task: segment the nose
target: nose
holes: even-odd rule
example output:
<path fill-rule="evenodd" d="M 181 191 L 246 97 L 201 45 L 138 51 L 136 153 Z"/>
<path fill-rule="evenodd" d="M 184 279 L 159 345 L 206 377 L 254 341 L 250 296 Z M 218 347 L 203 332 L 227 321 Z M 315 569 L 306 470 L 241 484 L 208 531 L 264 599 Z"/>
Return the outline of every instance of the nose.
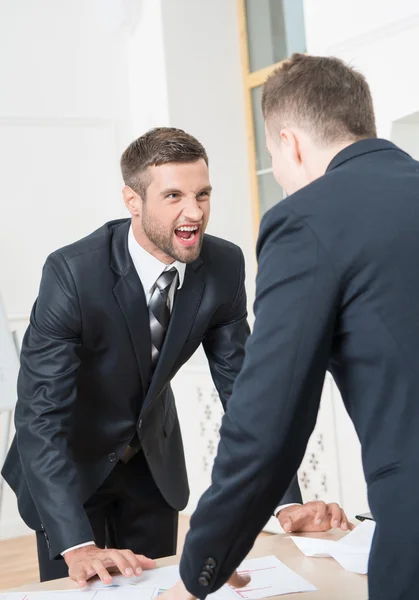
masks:
<path fill-rule="evenodd" d="M 184 219 L 190 222 L 198 222 L 202 220 L 203 215 L 203 211 L 199 203 L 195 197 L 189 197 L 185 198 L 185 202 L 183 212 Z"/>

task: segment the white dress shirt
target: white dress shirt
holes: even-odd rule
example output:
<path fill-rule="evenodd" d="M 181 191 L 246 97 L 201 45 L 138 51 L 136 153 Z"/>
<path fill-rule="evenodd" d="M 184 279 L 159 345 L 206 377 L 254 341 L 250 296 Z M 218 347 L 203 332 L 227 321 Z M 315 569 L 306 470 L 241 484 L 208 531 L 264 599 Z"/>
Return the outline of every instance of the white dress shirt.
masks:
<path fill-rule="evenodd" d="M 168 304 L 171 313 L 173 307 L 176 285 L 178 290 L 182 287 L 185 275 L 186 264 L 176 261 L 170 264 L 163 263 L 145 250 L 136 240 L 131 227 L 128 234 L 128 250 L 144 290 L 147 305 L 148 305 L 157 280 L 162 273 L 174 267 L 178 273 L 178 278 L 174 278 L 168 294 Z M 69 548 L 62 552 L 62 556 L 68 552 L 75 549 L 95 544 L 92 540 Z"/>
<path fill-rule="evenodd" d="M 128 237 L 128 249 L 133 262 L 144 289 L 147 305 L 148 305 L 157 280 L 162 273 L 174 267 L 178 273 L 178 281 L 177 290 L 182 287 L 185 275 L 186 264 L 176 261 L 170 264 L 163 263 L 149 253 L 136 241 L 130 226 Z M 177 278 L 175 278 L 169 291 L 168 298 L 169 308 L 172 312 Z"/>

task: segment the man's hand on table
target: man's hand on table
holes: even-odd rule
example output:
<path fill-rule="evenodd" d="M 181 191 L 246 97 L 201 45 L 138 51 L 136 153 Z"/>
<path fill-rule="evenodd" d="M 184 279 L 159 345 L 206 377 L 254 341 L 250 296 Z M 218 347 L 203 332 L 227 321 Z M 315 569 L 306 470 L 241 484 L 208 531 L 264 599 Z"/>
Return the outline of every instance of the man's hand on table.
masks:
<path fill-rule="evenodd" d="M 196 597 L 189 593 L 181 580 L 180 579 L 174 587 L 159 595 L 159 600 L 196 600 Z M 233 587 L 238 588 L 244 587 L 249 584 L 250 580 L 250 575 L 243 575 L 239 574 L 235 571 L 228 581 L 227 583 Z"/>
<path fill-rule="evenodd" d="M 313 501 L 300 505 L 288 506 L 277 513 L 277 517 L 280 524 L 286 533 L 295 532 L 325 532 L 332 528 L 339 528 L 344 531 L 348 531 L 353 529 L 354 525 L 350 523 L 343 509 L 336 503 L 331 503 L 327 504 L 322 501 Z"/>
<path fill-rule="evenodd" d="M 101 549 L 94 545 L 90 545 L 65 552 L 64 558 L 69 568 L 69 577 L 76 582 L 80 587 L 84 587 L 89 579 L 97 575 L 106 584 L 110 584 L 112 580 L 111 572 L 119 572 L 125 576 L 130 577 L 134 575 L 139 576 L 143 570 L 155 568 L 155 561 L 144 556 L 134 554 L 131 550 Z"/>

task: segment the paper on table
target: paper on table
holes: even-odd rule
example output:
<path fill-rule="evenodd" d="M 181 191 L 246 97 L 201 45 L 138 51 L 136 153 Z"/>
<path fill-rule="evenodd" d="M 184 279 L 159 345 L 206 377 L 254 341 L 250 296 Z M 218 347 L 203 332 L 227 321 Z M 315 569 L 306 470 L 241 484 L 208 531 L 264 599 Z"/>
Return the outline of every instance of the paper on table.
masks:
<path fill-rule="evenodd" d="M 88 592 L 92 590 L 117 590 L 122 587 L 124 588 L 123 593 L 124 595 L 127 589 L 131 591 L 130 586 L 135 586 L 136 590 L 151 587 L 156 589 L 156 595 L 174 586 L 180 578 L 179 570 L 179 566 L 173 565 L 144 571 L 140 577 L 135 577 L 127 578 L 121 575 L 113 576 L 111 585 L 106 586 L 100 581 L 95 581 L 83 588 Z M 232 589 L 227 586 L 223 586 L 220 590 L 208 596 L 211 600 L 238 600 L 238 597 Z M 104 598 L 94 600 L 119 600 L 112 595 L 108 599 Z"/>
<path fill-rule="evenodd" d="M 360 547 L 367 548 L 370 550 L 375 530 L 376 525 L 375 521 L 370 520 L 366 520 L 357 526 L 348 534 L 338 541 L 340 545 L 346 545 L 354 547 Z"/>
<path fill-rule="evenodd" d="M 98 579 L 89 584 L 82 590 L 87 592 L 98 589 L 111 589 L 126 586 L 134 586 L 138 587 L 149 586 L 153 586 L 162 589 L 167 589 L 175 585 L 179 578 L 179 567 L 176 565 L 172 566 L 157 568 L 143 571 L 142 575 L 138 577 L 135 576 L 127 578 L 122 575 L 116 575 L 112 577 L 112 584 L 106 585 Z"/>
<path fill-rule="evenodd" d="M 371 547 L 376 525 L 374 521 L 367 520 L 358 526 L 350 533 L 339 541 L 332 551 L 331 555 L 343 568 L 359 574 L 367 574 L 368 570 L 368 564 Z"/>
<path fill-rule="evenodd" d="M 87 592 L 83 590 L 42 591 L 32 592 L 19 592 L 0 594 L 0 600 L 80 600 L 80 594 L 83 593 L 85 600 L 152 600 L 158 595 L 159 589 L 153 586 L 143 586 L 140 590 L 136 589 L 121 589 L 110 587 L 107 589 L 99 589 Z"/>
<path fill-rule="evenodd" d="M 313 538 L 300 537 L 294 536 L 290 536 L 292 540 L 297 546 L 306 556 L 311 557 L 331 557 L 330 551 L 332 551 L 334 546 L 337 542 L 333 541 Z"/>
<path fill-rule="evenodd" d="M 267 597 L 299 592 L 316 591 L 317 588 L 284 564 L 274 556 L 268 556 L 266 557 L 246 560 L 239 566 L 238 573 L 248 573 L 251 577 L 251 582 L 248 586 L 234 590 L 242 600 L 256 600 Z"/>
<path fill-rule="evenodd" d="M 71 591 L 31 592 L 22 592 L 0 593 L 0 600 L 43 600 L 41 599 L 48 596 L 48 600 L 63 600 L 63 594 L 66 594 L 66 600 L 80 600 L 79 590 L 73 590 Z M 96 592 L 92 592 L 87 600 L 92 600 Z"/>
<path fill-rule="evenodd" d="M 339 541 L 334 541 L 310 538 L 291 536 L 291 538 L 297 546 L 306 556 L 315 557 L 333 557 L 344 569 L 360 574 L 366 574 L 368 571 L 368 563 L 370 550 L 375 529 L 375 521 L 366 520 Z"/>

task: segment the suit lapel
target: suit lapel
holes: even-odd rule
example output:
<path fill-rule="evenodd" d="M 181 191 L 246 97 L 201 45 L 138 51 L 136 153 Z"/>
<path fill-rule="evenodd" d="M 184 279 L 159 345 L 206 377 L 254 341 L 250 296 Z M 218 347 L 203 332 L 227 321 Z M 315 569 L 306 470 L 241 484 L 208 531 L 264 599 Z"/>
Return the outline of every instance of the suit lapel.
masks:
<path fill-rule="evenodd" d="M 143 412 L 151 404 L 161 385 L 165 382 L 176 359 L 179 355 L 195 319 L 202 297 L 205 285 L 204 280 L 204 269 L 201 269 L 202 261 L 200 258 L 187 266 L 183 285 L 181 289 L 176 292 L 174 304 L 170 320 L 168 329 L 161 353 L 143 406 Z"/>
<path fill-rule="evenodd" d="M 126 321 L 137 361 L 145 397 L 149 384 L 151 365 L 151 344 L 149 320 L 144 290 L 128 251 L 128 239 L 129 221 L 117 229 L 113 236 L 111 256 L 111 268 L 120 276 L 113 290 L 115 296 Z"/>

